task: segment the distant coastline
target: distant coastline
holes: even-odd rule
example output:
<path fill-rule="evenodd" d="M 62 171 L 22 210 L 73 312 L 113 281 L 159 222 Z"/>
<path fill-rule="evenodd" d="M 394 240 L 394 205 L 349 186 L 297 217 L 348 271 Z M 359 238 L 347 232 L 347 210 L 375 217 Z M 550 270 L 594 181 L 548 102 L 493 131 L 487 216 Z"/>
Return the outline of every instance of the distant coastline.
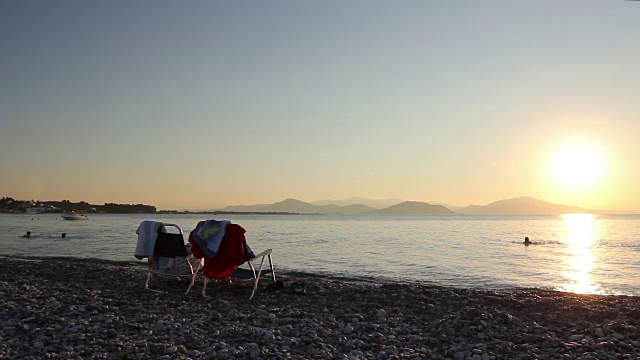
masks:
<path fill-rule="evenodd" d="M 372 204 L 381 200 L 353 199 L 362 202 L 345 205 L 328 204 L 326 200 L 313 203 L 304 202 L 296 199 L 288 199 L 270 204 L 228 206 L 222 209 L 198 210 L 157 210 L 155 206 L 142 204 L 123 204 L 107 203 L 103 205 L 90 204 L 86 202 L 54 201 L 27 201 L 4 197 L 0 199 L 0 213 L 26 213 L 30 214 L 76 212 L 90 214 L 161 214 L 258 215 L 401 215 L 416 216 L 439 215 L 554 215 L 583 213 L 601 215 L 624 214 L 639 214 L 635 211 L 614 211 L 590 209 L 561 204 L 556 204 L 526 196 L 512 199 L 499 200 L 486 205 L 471 205 L 463 207 L 415 201 L 400 201 L 383 208 L 374 208 Z M 344 204 L 345 200 L 336 202 Z"/>
<path fill-rule="evenodd" d="M 174 214 L 178 215 L 195 214 L 220 215 L 325 215 L 318 213 L 304 214 L 293 212 L 251 212 L 229 211 L 188 211 L 166 210 L 157 211 L 157 214 Z"/>
<path fill-rule="evenodd" d="M 103 205 L 90 204 L 84 201 L 78 202 L 72 202 L 68 200 L 56 201 L 51 201 L 17 200 L 10 197 L 2 197 L 0 200 L 0 213 L 26 213 L 31 215 L 45 213 L 58 213 L 73 212 L 89 214 L 153 214 L 157 212 L 154 206 L 142 204 L 124 204 L 106 203 Z"/>
<path fill-rule="evenodd" d="M 10 197 L 4 197 L 0 199 L 0 213 L 37 215 L 38 214 L 59 214 L 69 212 L 75 212 L 89 214 L 167 214 L 186 215 L 190 214 L 229 215 L 324 215 L 321 213 L 304 213 L 288 211 L 231 211 L 219 210 L 209 211 L 171 210 L 157 210 L 155 206 L 143 204 L 123 204 L 107 203 L 103 205 L 91 204 L 83 201 L 79 202 L 71 202 L 67 200 L 59 201 L 33 201 L 17 200 Z"/>

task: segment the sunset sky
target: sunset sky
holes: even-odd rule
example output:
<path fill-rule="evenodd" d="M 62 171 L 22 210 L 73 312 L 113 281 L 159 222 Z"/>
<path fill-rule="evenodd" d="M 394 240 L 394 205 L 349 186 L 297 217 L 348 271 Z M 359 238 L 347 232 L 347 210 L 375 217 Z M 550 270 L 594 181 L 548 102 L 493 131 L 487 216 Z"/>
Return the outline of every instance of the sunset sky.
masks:
<path fill-rule="evenodd" d="M 595 209 L 640 211 L 640 2 L 591 0 L 481 1 L 47 1 L 2 0 L 0 6 L 0 196 L 28 199 L 150 204 L 162 209 L 205 209 L 244 204 L 268 203 L 294 198 L 308 202 L 357 196 L 373 199 L 396 198 L 464 206 L 523 196 Z"/>

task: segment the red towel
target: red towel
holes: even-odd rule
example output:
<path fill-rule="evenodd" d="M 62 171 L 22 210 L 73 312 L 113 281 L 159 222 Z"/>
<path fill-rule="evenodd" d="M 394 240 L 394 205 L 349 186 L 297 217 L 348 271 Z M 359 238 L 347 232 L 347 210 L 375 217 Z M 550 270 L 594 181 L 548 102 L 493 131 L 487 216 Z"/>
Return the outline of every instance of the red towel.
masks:
<path fill-rule="evenodd" d="M 229 278 L 232 273 L 243 263 L 248 259 L 245 252 L 246 239 L 244 235 L 247 230 L 236 224 L 228 224 L 225 231 L 225 235 L 214 258 L 206 257 L 202 250 L 193 239 L 193 230 L 189 237 L 189 242 L 193 245 L 192 252 L 194 257 L 199 258 L 205 258 L 203 272 L 208 277 L 218 279 L 224 279 Z"/>

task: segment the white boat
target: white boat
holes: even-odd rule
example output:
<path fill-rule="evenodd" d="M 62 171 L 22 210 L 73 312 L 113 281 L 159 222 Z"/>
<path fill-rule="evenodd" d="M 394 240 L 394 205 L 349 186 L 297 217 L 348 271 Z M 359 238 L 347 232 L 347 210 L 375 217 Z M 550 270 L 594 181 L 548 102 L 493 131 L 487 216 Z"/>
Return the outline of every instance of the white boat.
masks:
<path fill-rule="evenodd" d="M 88 218 L 86 215 L 73 213 L 67 213 L 61 215 L 64 220 L 88 220 Z"/>

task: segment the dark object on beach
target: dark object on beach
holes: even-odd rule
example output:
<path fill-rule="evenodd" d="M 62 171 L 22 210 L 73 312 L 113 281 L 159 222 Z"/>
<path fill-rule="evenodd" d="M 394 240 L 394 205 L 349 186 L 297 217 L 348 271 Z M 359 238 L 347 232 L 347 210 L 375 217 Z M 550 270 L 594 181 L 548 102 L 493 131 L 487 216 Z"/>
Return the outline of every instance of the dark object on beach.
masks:
<path fill-rule="evenodd" d="M 297 283 L 292 283 L 288 288 L 288 293 L 296 295 L 306 295 L 306 291 L 304 287 L 301 283 L 299 283 L 295 282 Z"/>
<path fill-rule="evenodd" d="M 279 280 L 276 281 L 265 286 L 267 291 L 281 291 L 288 294 L 299 295 L 306 295 L 306 291 L 304 287 L 301 283 L 297 282 L 285 285 L 285 283 Z"/>
<path fill-rule="evenodd" d="M 284 288 L 284 284 L 281 280 L 277 280 L 277 281 L 270 283 L 266 286 L 266 288 L 267 290 L 272 291 L 280 290 Z"/>

